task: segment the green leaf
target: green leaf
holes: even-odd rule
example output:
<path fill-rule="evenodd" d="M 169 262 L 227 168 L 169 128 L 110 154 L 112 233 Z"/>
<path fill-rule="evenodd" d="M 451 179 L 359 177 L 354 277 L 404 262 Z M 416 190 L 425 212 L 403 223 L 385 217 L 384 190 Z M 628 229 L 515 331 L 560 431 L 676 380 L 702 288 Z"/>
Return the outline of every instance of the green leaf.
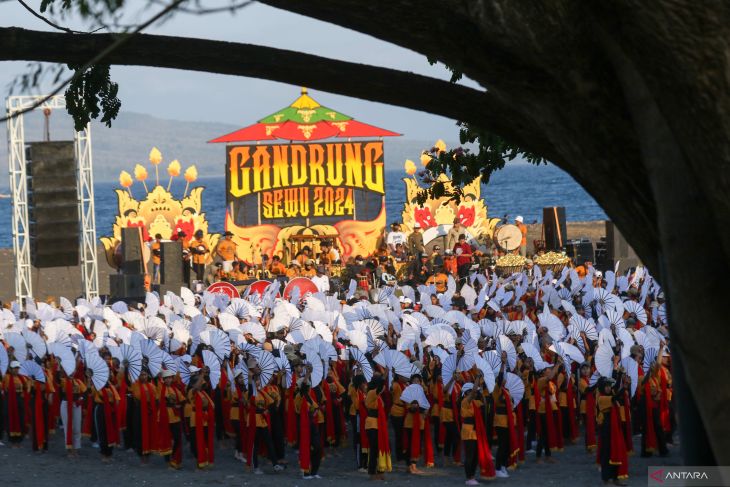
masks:
<path fill-rule="evenodd" d="M 110 127 L 117 115 L 121 106 L 121 102 L 118 97 L 118 84 L 111 81 L 109 65 L 96 65 L 91 67 L 84 72 L 80 72 L 81 67 L 69 65 L 70 69 L 75 70 L 77 74 L 70 84 L 65 94 L 68 113 L 73 117 L 75 129 L 79 131 L 83 130 L 92 119 L 97 119 L 102 113 L 101 121 Z"/>
<path fill-rule="evenodd" d="M 477 177 L 481 176 L 482 182 L 487 183 L 493 172 L 503 168 L 507 162 L 521 156 L 530 163 L 537 165 L 547 163 L 545 159 L 538 155 L 525 150 L 509 142 L 500 136 L 467 123 L 459 123 L 460 130 L 459 135 L 460 143 L 464 145 L 476 145 L 476 151 L 468 147 L 458 147 L 448 151 L 440 152 L 433 148 L 426 152 L 431 157 L 431 161 L 426 165 L 426 173 L 422 179 L 429 187 L 419 192 L 416 197 L 417 203 L 422 204 L 429 198 L 440 198 L 446 196 L 458 202 L 463 194 L 463 186 L 470 183 Z M 447 191 L 443 182 L 437 179 L 444 173 L 449 179 L 453 188 L 452 192 Z"/>

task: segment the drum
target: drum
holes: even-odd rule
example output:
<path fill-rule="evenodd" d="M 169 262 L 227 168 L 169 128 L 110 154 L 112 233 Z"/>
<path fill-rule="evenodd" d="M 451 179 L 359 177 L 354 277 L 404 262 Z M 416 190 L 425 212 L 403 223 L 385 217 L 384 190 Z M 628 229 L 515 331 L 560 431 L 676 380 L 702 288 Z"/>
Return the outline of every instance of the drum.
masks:
<path fill-rule="evenodd" d="M 369 290 L 369 284 L 368 277 L 364 275 L 358 275 L 358 287 L 364 290 Z"/>
<path fill-rule="evenodd" d="M 271 285 L 271 281 L 265 280 L 257 280 L 250 285 L 248 289 L 250 294 L 257 294 L 262 297 L 267 288 Z M 277 293 L 276 298 L 280 297 L 280 293 Z"/>
<path fill-rule="evenodd" d="M 507 224 L 501 226 L 496 230 L 494 240 L 499 247 L 506 251 L 512 251 L 517 249 L 520 247 L 522 239 L 522 233 L 517 225 Z"/>
<path fill-rule="evenodd" d="M 288 300 L 294 288 L 299 288 L 299 293 L 300 299 L 304 299 L 308 293 L 311 294 L 315 294 L 319 291 L 316 286 L 309 278 L 302 277 L 298 277 L 289 281 L 285 288 L 284 293 L 284 299 Z"/>

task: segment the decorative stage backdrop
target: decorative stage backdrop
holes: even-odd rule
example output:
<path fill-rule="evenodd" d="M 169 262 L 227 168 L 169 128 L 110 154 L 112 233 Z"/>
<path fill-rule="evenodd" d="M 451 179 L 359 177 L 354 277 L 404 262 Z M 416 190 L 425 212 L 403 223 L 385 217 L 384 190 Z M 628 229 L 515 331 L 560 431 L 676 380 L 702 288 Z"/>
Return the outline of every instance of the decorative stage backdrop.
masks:
<path fill-rule="evenodd" d="M 227 146 L 227 208 L 226 229 L 232 232 L 239 246 L 239 257 L 257 262 L 261 253 L 270 256 L 277 254 L 289 261 L 304 244 L 317 249 L 321 240 L 331 240 L 338 244 L 344 260 L 350 256 L 372 254 L 385 226 L 385 190 L 383 141 Z"/>
<path fill-rule="evenodd" d="M 162 155 L 156 147 L 150 151 L 149 160 L 155 171 L 155 181 L 148 186 L 148 171 L 143 165 L 137 164 L 134 169 L 134 178 L 126 171 L 122 171 L 119 177 L 119 184 L 125 189 L 116 189 L 118 211 L 113 224 L 113 235 L 101 238 L 109 265 L 118 269 L 120 262 L 121 229 L 127 227 L 141 227 L 145 242 L 159 233 L 164 240 L 175 239 L 180 229 L 184 232 L 188 241 L 198 229 L 204 233 L 203 239 L 212 251 L 217 244 L 221 234 L 209 233 L 207 217 L 203 211 L 202 195 L 205 188 L 200 186 L 189 188 L 197 179 L 197 169 L 193 164 L 186 169 L 183 176 L 186 182 L 185 189 L 181 197 L 177 198 L 170 191 L 174 179 L 180 175 L 181 166 L 178 160 L 171 161 L 167 166 L 168 180 L 166 186 L 160 183 L 159 166 L 163 160 Z M 132 188 L 135 180 L 142 185 L 145 193 L 144 197 L 138 199 L 133 196 Z M 146 252 L 145 261 L 149 260 L 149 252 Z"/>
<path fill-rule="evenodd" d="M 457 218 L 464 228 L 464 232 L 468 242 L 478 245 L 484 245 L 485 241 L 492 238 L 497 224 L 501 222 L 501 218 L 489 218 L 486 204 L 481 194 L 481 176 L 463 187 L 463 197 L 459 203 L 446 196 L 438 198 L 429 198 L 420 206 L 417 201 L 417 195 L 422 189 L 414 177 L 403 178 L 406 188 L 406 197 L 402 214 L 402 232 L 411 233 L 417 222 L 423 232 L 424 245 L 434 242 L 444 245 L 443 239 L 452 227 Z M 447 176 L 441 174 L 438 179 L 445 184 L 446 193 L 450 193 L 453 189 Z"/>
<path fill-rule="evenodd" d="M 234 234 L 239 258 L 259 264 L 264 256 L 280 255 L 287 262 L 305 245 L 317 252 L 322 242 L 329 241 L 338 246 L 343 262 L 352 256 L 372 254 L 375 250 L 385 225 L 385 205 L 384 152 L 381 137 L 401 135 L 357 120 L 349 116 L 319 104 L 303 88 L 300 96 L 291 104 L 249 126 L 209 141 L 227 144 L 226 189 L 226 230 Z M 250 145 L 245 143 L 266 141 L 267 145 Z"/>

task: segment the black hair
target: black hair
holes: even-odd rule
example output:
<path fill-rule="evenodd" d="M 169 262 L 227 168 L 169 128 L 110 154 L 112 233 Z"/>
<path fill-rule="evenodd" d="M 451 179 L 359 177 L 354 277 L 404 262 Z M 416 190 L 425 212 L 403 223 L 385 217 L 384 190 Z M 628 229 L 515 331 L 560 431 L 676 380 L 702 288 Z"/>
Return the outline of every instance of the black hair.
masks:
<path fill-rule="evenodd" d="M 354 376 L 352 381 L 354 388 L 359 389 L 362 384 L 366 383 L 366 379 L 365 376 L 361 375 L 358 375 Z"/>
<path fill-rule="evenodd" d="M 384 380 L 382 376 L 378 375 L 377 376 L 373 376 L 371 380 L 368 384 L 368 390 L 375 390 L 378 392 L 380 392 L 384 386 Z"/>

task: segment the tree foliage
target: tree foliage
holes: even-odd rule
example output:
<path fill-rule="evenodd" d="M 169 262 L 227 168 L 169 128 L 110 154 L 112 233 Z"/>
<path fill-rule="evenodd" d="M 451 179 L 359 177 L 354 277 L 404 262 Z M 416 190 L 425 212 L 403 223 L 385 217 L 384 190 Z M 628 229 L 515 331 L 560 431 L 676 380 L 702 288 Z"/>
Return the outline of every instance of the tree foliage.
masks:
<path fill-rule="evenodd" d="M 43 14 L 47 12 L 51 14 L 76 12 L 83 18 L 96 17 L 96 18 L 119 11 L 124 5 L 124 0 L 42 0 L 40 6 L 40 10 Z"/>
<path fill-rule="evenodd" d="M 65 93 L 66 104 L 69 114 L 73 117 L 75 129 L 79 131 L 83 130 L 91 119 L 97 119 L 101 113 L 101 121 L 110 127 L 117 115 L 121 106 L 121 102 L 118 97 L 118 84 L 110 80 L 110 67 L 106 65 L 95 65 L 82 72 L 78 72 L 83 67 L 69 65 L 70 69 L 77 71 L 77 75 L 71 81 Z"/>
<path fill-rule="evenodd" d="M 481 175 L 482 183 L 488 183 L 492 173 L 503 168 L 507 162 L 521 156 L 528 162 L 537 165 L 548 162 L 543 157 L 524 149 L 496 134 L 468 123 L 458 122 L 459 130 L 460 147 L 448 151 L 435 147 L 423 153 L 432 159 L 420 175 L 421 181 L 427 185 L 426 189 L 420 191 L 416 198 L 418 203 L 422 204 L 429 198 L 437 199 L 446 196 L 458 202 L 462 195 L 462 187 Z M 463 78 L 463 67 L 450 65 L 446 66 L 452 73 L 450 82 L 455 83 Z M 450 191 L 445 183 L 437 178 L 442 174 L 446 174 L 452 184 Z M 434 66 L 438 61 L 434 58 L 428 57 L 428 62 Z M 472 150 L 468 147 L 476 145 L 476 150 Z"/>
<path fill-rule="evenodd" d="M 65 94 L 68 113 L 73 117 L 76 130 L 82 130 L 90 120 L 98 118 L 110 128 L 122 105 L 118 95 L 118 84 L 111 81 L 109 65 L 103 63 L 104 58 L 127 40 L 152 24 L 167 21 L 177 12 L 202 15 L 225 11 L 233 13 L 252 4 L 254 0 L 227 0 L 228 4 L 221 7 L 205 8 L 202 0 L 147 0 L 140 4 L 138 15 L 157 5 L 163 7 L 146 22 L 137 22 L 127 25 L 123 24 L 123 18 L 130 16 L 131 9 L 125 0 L 41 0 L 40 14 L 23 0 L 18 0 L 30 13 L 55 29 L 73 35 L 86 33 L 67 28 L 52 20 L 57 17 L 63 19 L 74 14 L 79 15 L 92 30 L 87 33 L 94 33 L 100 30 L 121 30 L 114 44 L 101 52 L 85 64 L 67 65 L 75 74 L 59 85 L 59 80 L 64 70 L 63 64 L 48 66 L 38 62 L 28 64 L 27 72 L 16 77 L 8 86 L 10 93 L 19 88 L 24 91 L 37 89 L 48 72 L 55 73 L 54 82 L 57 86 L 53 94 L 57 93 L 68 84 Z"/>
<path fill-rule="evenodd" d="M 493 172 L 501 169 L 509 162 L 520 156 L 528 162 L 536 165 L 548 163 L 542 156 L 523 149 L 500 136 L 470 124 L 459 122 L 459 137 L 461 146 L 450 150 L 444 150 L 439 147 L 433 147 L 423 154 L 430 158 L 425 170 L 421 173 L 420 179 L 428 187 L 417 194 L 417 201 L 422 204 L 429 198 L 437 199 L 446 196 L 452 199 L 459 201 L 462 195 L 462 187 L 480 176 L 483 183 L 488 183 Z M 446 174 L 451 183 L 451 191 L 445 182 L 438 180 L 440 174 Z"/>

